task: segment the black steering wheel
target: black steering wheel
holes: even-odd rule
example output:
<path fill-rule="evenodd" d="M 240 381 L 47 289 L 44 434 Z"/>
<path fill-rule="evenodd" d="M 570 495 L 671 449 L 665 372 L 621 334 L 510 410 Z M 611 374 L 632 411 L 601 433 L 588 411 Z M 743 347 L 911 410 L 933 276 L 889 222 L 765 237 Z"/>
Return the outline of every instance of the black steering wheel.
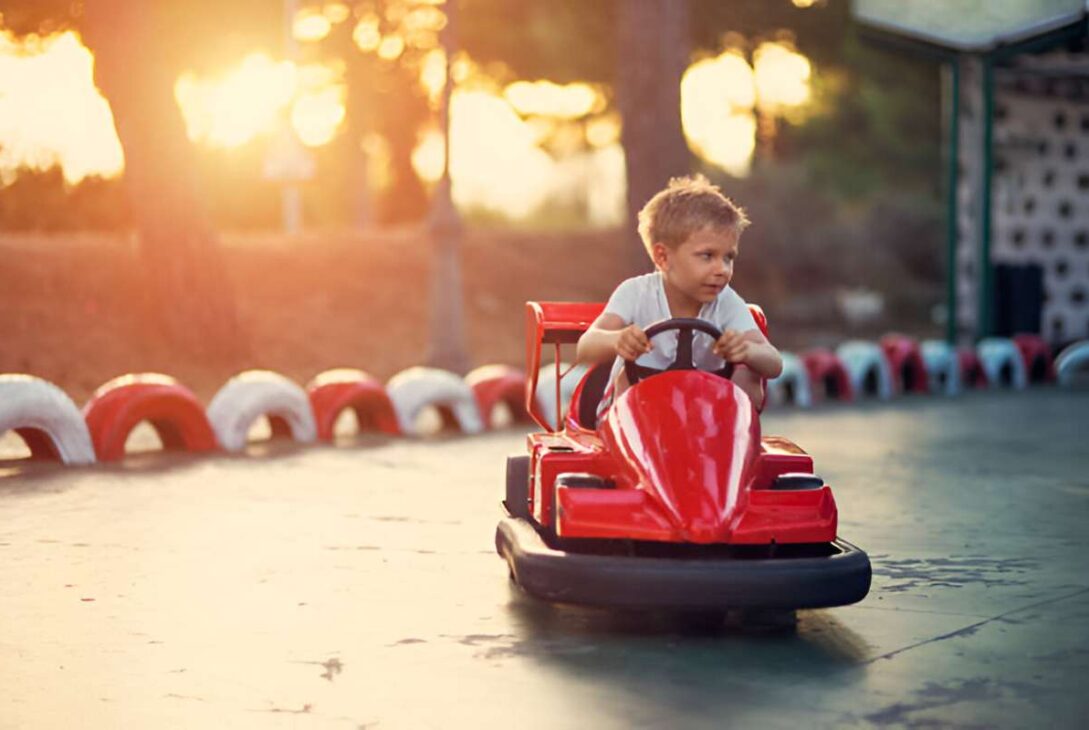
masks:
<path fill-rule="evenodd" d="M 676 357 L 672 363 L 664 369 L 660 369 L 639 365 L 634 361 L 624 360 L 624 370 L 630 386 L 647 377 L 668 371 L 681 370 L 697 370 L 693 357 L 693 332 L 698 331 L 711 337 L 717 341 L 722 333 L 718 328 L 705 320 L 697 318 L 672 318 L 655 323 L 644 331 L 649 339 L 665 332 L 677 330 L 678 334 Z M 734 365 L 727 361 L 723 367 L 709 372 L 728 379 L 733 375 Z"/>

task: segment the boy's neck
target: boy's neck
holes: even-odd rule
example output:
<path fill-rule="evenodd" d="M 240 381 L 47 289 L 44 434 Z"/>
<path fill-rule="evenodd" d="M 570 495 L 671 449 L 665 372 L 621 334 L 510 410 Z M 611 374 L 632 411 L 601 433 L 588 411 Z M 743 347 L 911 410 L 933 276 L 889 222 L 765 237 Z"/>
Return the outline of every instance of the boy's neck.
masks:
<path fill-rule="evenodd" d="M 671 318 L 697 318 L 703 306 L 698 300 L 694 300 L 674 288 L 663 274 L 662 277 L 662 284 Z"/>

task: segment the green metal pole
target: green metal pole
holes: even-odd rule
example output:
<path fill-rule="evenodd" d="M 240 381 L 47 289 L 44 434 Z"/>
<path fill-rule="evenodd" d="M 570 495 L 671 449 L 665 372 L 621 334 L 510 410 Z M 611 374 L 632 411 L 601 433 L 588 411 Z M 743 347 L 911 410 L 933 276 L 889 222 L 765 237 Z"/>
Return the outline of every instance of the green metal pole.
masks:
<path fill-rule="evenodd" d="M 991 260 L 992 203 L 993 141 L 993 116 L 994 98 L 993 59 L 988 56 L 983 58 L 982 96 L 983 100 L 982 183 L 982 195 L 979 286 L 979 312 L 978 333 L 980 337 L 989 336 L 993 331 L 992 313 L 993 295 L 993 269 Z"/>
<path fill-rule="evenodd" d="M 960 64 L 958 56 L 950 61 L 950 87 L 948 105 L 948 175 L 946 196 L 947 222 L 947 251 L 946 292 L 947 306 L 946 339 L 950 345 L 955 345 L 957 336 L 957 289 L 958 195 L 960 84 Z"/>

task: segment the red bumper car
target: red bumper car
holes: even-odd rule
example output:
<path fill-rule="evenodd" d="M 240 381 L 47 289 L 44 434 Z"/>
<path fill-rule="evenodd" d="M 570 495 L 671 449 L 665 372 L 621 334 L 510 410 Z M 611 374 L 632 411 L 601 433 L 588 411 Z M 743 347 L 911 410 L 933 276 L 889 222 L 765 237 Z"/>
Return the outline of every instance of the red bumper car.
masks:
<path fill-rule="evenodd" d="M 729 379 L 729 369 L 708 373 L 692 367 L 691 347 L 694 336 L 718 336 L 714 327 L 700 320 L 674 319 L 647 328 L 648 337 L 672 330 L 678 331 L 677 360 L 663 372 L 628 364 L 630 387 L 612 403 L 599 421 L 596 415 L 610 367 L 591 368 L 577 388 L 561 424 L 545 424 L 535 393 L 543 345 L 552 344 L 559 364 L 562 344 L 573 344 L 602 310 L 601 303 L 527 303 L 527 409 L 545 431 L 528 436 L 527 454 L 508 458 L 504 516 L 496 530 L 496 549 L 508 564 L 513 580 L 532 596 L 551 602 L 638 609 L 724 610 L 738 608 L 798 609 L 845 605 L 859 601 L 868 593 L 872 572 L 866 553 L 837 537 L 837 507 L 830 487 L 814 474 L 811 456 L 785 438 L 761 436 L 759 414 L 748 396 Z"/>

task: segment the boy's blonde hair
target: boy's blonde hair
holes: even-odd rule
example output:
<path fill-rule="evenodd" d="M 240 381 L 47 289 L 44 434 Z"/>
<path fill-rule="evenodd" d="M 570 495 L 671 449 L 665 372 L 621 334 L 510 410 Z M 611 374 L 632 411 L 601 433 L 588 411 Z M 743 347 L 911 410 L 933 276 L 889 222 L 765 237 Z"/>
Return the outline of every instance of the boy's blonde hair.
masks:
<path fill-rule="evenodd" d="M 693 234 L 706 228 L 721 230 L 731 230 L 739 235 L 750 224 L 745 211 L 735 204 L 703 175 L 671 178 L 667 187 L 652 197 L 638 214 L 638 232 L 648 253 L 652 255 L 652 244 L 661 243 L 674 250 Z"/>

